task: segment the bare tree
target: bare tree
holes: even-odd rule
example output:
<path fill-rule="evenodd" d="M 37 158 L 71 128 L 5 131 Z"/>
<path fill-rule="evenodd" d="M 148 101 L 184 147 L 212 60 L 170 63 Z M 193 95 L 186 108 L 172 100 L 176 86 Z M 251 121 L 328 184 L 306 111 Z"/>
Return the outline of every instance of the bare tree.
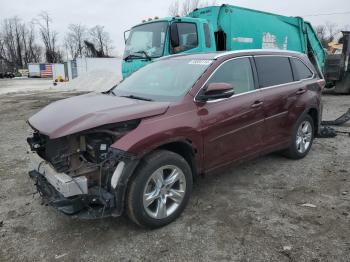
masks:
<path fill-rule="evenodd" d="M 334 23 L 330 22 L 326 22 L 325 24 L 321 25 L 319 25 L 314 28 L 317 35 L 323 46 L 323 47 L 327 48 L 329 43 L 337 39 L 337 38 L 340 34 L 340 30 L 338 26 Z"/>
<path fill-rule="evenodd" d="M 40 46 L 35 43 L 35 29 L 33 24 L 28 25 L 30 26 L 25 26 L 25 24 L 23 24 L 21 28 L 21 32 L 23 47 L 24 52 L 23 57 L 26 67 L 28 63 L 37 63 L 39 62 L 41 57 L 42 49 Z"/>
<path fill-rule="evenodd" d="M 174 16 L 179 15 L 183 16 L 187 15 L 195 9 L 198 8 L 214 5 L 216 5 L 216 0 L 211 0 L 213 1 L 207 0 L 208 1 L 198 0 L 188 0 L 183 2 L 180 11 L 180 1 L 178 0 L 174 0 L 169 7 L 168 12 L 170 16 Z"/>
<path fill-rule="evenodd" d="M 325 25 L 327 30 L 329 41 L 330 42 L 334 40 L 337 35 L 338 35 L 340 31 L 337 25 L 334 23 L 328 21 Z"/>
<path fill-rule="evenodd" d="M 182 11 L 181 13 L 183 16 L 188 14 L 194 10 L 195 9 L 200 7 L 200 0 L 187 0 L 189 1 L 184 1 L 182 7 Z"/>
<path fill-rule="evenodd" d="M 108 33 L 104 30 L 104 26 L 98 25 L 95 26 L 89 30 L 90 38 L 88 42 L 91 44 L 93 44 L 95 49 L 100 53 L 102 57 L 107 57 L 109 56 L 112 49 L 113 49 L 112 42 Z"/>
<path fill-rule="evenodd" d="M 20 37 L 19 19 L 18 17 L 14 17 L 9 19 L 4 19 L 2 26 L 2 41 L 3 43 L 2 52 L 0 55 L 3 60 L 11 67 L 18 67 L 23 68 L 22 53 L 22 44 L 20 41 L 21 35 Z"/>
<path fill-rule="evenodd" d="M 85 39 L 84 43 L 86 47 L 87 52 L 87 56 L 92 57 L 105 57 L 104 53 L 102 52 L 104 51 L 97 50 L 94 44 L 86 40 Z"/>
<path fill-rule="evenodd" d="M 68 33 L 67 33 L 64 41 L 67 49 L 71 57 L 74 59 L 78 57 L 82 57 L 84 55 L 85 49 L 84 41 L 87 37 L 87 28 L 84 26 L 80 24 L 70 24 L 68 28 Z"/>
<path fill-rule="evenodd" d="M 326 25 L 319 25 L 314 28 L 317 36 L 321 42 L 324 48 L 325 47 L 326 47 L 328 43 L 327 30 L 325 26 Z"/>
<path fill-rule="evenodd" d="M 13 69 L 17 68 L 22 68 L 26 67 L 28 63 L 33 62 L 37 62 L 40 58 L 41 50 L 39 46 L 35 44 L 35 32 L 33 25 L 28 25 L 24 23 L 17 17 L 12 17 L 14 18 L 4 19 L 1 24 L 0 33 L 0 59 L 5 62 L 8 68 Z"/>
<path fill-rule="evenodd" d="M 62 61 L 62 55 L 57 46 L 57 41 L 58 33 L 52 29 L 51 24 L 52 26 L 52 20 L 48 13 L 44 11 L 39 14 L 37 19 L 34 19 L 34 23 L 38 25 L 40 34 L 45 47 L 45 53 L 46 61 L 50 63 L 57 63 Z"/>
<path fill-rule="evenodd" d="M 170 5 L 168 10 L 168 14 L 171 16 L 175 16 L 180 15 L 179 0 L 175 0 L 177 1 L 173 1 Z"/>

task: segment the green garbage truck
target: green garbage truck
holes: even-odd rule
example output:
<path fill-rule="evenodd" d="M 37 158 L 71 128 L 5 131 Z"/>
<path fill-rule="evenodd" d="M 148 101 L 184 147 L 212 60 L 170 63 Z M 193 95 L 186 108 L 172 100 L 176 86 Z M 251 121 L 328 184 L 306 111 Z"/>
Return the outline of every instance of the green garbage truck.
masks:
<path fill-rule="evenodd" d="M 151 19 L 134 26 L 124 34 L 125 38 L 125 48 L 122 66 L 122 76 L 126 77 L 143 66 L 155 59 L 164 56 L 182 53 L 192 53 L 249 49 L 278 49 L 291 50 L 305 53 L 320 71 L 324 70 L 326 54 L 310 23 L 306 22 L 300 17 L 290 17 L 229 5 L 211 6 L 196 9 L 185 17 L 170 17 Z"/>

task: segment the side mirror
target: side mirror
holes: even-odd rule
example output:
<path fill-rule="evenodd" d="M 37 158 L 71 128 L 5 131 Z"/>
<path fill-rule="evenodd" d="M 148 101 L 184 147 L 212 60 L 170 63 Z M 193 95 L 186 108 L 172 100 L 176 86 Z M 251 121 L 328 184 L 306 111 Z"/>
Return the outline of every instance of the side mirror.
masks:
<path fill-rule="evenodd" d="M 170 39 L 171 47 L 173 48 L 178 47 L 180 43 L 179 38 L 178 30 L 177 25 L 177 23 L 172 23 L 170 26 Z"/>
<path fill-rule="evenodd" d="M 211 83 L 206 86 L 207 87 L 202 89 L 196 98 L 196 100 L 201 102 L 205 102 L 209 100 L 220 99 L 231 97 L 235 93 L 232 85 L 228 83 Z"/>
<path fill-rule="evenodd" d="M 128 38 L 130 34 L 130 30 L 128 30 L 124 32 L 124 42 L 126 43 Z"/>

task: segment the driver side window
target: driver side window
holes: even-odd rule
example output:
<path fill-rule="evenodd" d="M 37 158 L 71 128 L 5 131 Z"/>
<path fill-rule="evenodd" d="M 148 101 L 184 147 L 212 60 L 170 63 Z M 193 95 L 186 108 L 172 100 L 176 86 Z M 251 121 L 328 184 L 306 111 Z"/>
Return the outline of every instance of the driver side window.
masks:
<path fill-rule="evenodd" d="M 227 83 L 231 84 L 234 88 L 235 94 L 245 93 L 246 92 L 251 91 L 255 89 L 254 84 L 254 80 L 251 65 L 249 58 L 239 58 L 228 61 L 223 63 L 212 76 L 206 84 L 213 83 Z"/>
<path fill-rule="evenodd" d="M 178 34 L 179 38 L 179 46 L 175 47 L 172 51 L 172 53 L 177 53 L 189 50 L 194 48 L 198 46 L 198 38 L 196 25 L 193 23 L 180 22 L 182 23 L 177 23 Z"/>

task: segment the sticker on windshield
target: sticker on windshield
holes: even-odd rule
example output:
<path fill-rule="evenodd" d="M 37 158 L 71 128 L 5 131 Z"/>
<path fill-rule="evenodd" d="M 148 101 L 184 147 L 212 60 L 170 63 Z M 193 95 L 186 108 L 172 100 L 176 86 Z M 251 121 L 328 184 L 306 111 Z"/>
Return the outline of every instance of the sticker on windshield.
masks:
<path fill-rule="evenodd" d="M 212 62 L 212 60 L 192 60 L 188 63 L 190 64 L 197 65 L 210 65 Z"/>

